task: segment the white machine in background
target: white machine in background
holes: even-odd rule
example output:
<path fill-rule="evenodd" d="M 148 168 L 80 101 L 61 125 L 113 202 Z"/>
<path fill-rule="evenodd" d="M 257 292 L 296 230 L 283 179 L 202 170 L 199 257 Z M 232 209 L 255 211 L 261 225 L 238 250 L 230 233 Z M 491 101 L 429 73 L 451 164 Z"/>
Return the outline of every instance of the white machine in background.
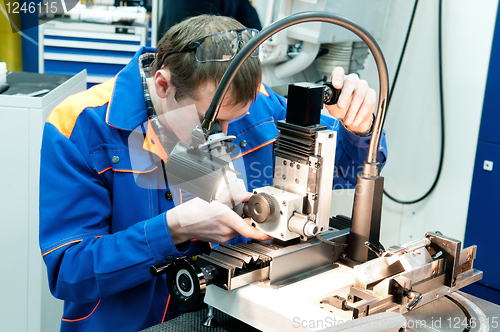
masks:
<path fill-rule="evenodd" d="M 3 331 L 41 332 L 56 331 L 60 329 L 63 301 L 54 298 L 50 293 L 46 275 L 47 271 L 41 257 L 38 239 L 39 233 L 39 200 L 40 148 L 44 124 L 51 111 L 66 98 L 86 89 L 86 72 L 83 71 L 73 76 L 41 74 L 22 72 L 12 72 L 6 78 L 11 87 L 0 96 L 0 123 L 4 124 L 3 129 L 0 133 L 0 149 L 2 156 L 0 187 L 0 218 L 4 230 L 0 233 L 0 250 L 3 254 L 1 258 L 2 266 L 0 292 L 0 317 Z"/>
<path fill-rule="evenodd" d="M 279 94 L 286 95 L 287 84 L 306 81 L 310 82 L 327 81 L 333 68 L 337 66 L 343 67 L 346 73 L 356 72 L 362 68 L 369 51 L 365 44 L 354 34 L 340 27 L 325 23 L 314 22 L 297 25 L 278 33 L 264 43 L 260 50 L 263 73 L 263 81 Z M 275 21 L 291 14 L 306 11 L 318 11 L 329 12 L 347 17 L 360 24 L 378 40 L 386 23 L 390 1 L 384 0 L 269 0 L 256 0 L 254 3 L 264 27 Z"/>

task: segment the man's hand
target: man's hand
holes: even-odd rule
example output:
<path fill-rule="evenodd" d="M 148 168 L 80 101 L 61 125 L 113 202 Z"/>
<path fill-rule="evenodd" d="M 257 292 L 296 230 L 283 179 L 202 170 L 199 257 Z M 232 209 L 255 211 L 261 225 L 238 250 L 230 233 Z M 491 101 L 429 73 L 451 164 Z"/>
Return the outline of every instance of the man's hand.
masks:
<path fill-rule="evenodd" d="M 223 244 L 239 234 L 245 237 L 263 241 L 271 238 L 250 225 L 250 218 L 243 219 L 239 216 L 230 208 L 226 205 L 218 201 L 209 202 L 196 198 L 167 211 L 167 221 L 173 241 L 177 244 L 193 239 L 197 239 L 203 241 Z M 248 201 L 252 194 L 240 191 L 231 191 L 234 200 L 240 202 Z M 224 200 L 224 198 L 218 198 Z"/>
<path fill-rule="evenodd" d="M 344 75 L 344 69 L 341 67 L 336 67 L 333 71 L 331 77 L 331 82 L 336 89 L 343 89 L 336 105 L 325 105 L 332 116 L 342 121 L 347 128 L 358 135 L 364 135 L 370 131 L 372 123 L 374 110 L 376 99 L 376 94 L 374 90 L 370 88 L 365 80 L 360 80 L 356 74 Z"/>

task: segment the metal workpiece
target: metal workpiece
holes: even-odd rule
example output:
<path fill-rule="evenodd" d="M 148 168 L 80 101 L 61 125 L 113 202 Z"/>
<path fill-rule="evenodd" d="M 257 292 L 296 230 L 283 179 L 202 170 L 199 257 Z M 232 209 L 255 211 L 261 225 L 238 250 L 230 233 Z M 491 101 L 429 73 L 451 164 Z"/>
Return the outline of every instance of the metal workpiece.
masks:
<path fill-rule="evenodd" d="M 431 241 L 427 238 L 422 238 L 424 239 L 419 239 L 406 244 L 403 244 L 400 248 L 394 249 L 390 248 L 381 255 L 384 257 L 388 257 L 396 255 L 401 255 L 406 253 L 415 251 L 420 248 L 425 247 L 431 244 Z"/>
<path fill-rule="evenodd" d="M 451 287 L 455 286 L 457 278 L 460 261 L 461 245 L 461 241 L 459 241 L 443 235 L 437 232 L 429 232 L 425 234 L 425 237 L 431 241 L 432 245 L 430 246 L 431 254 L 432 255 L 436 253 L 441 252 L 443 257 L 447 259 L 447 268 L 446 266 L 447 277 L 445 283 L 447 286 Z"/>

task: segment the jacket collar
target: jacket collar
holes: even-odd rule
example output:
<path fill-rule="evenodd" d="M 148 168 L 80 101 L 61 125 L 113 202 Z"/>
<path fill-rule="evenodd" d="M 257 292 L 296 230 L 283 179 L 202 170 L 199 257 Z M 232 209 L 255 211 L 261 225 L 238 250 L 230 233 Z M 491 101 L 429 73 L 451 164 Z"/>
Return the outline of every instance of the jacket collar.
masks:
<path fill-rule="evenodd" d="M 142 47 L 135 55 L 131 61 L 117 74 L 110 102 L 108 106 L 106 117 L 106 122 L 111 126 L 123 130 L 132 131 L 147 121 L 147 112 L 142 83 L 139 68 L 139 57 L 145 53 L 154 53 L 155 49 L 147 47 Z"/>

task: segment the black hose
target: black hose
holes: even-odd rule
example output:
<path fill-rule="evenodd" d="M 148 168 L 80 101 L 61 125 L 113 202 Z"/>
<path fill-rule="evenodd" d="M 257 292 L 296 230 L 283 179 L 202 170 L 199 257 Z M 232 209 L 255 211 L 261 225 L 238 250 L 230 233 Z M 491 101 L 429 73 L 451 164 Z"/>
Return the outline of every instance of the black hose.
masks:
<path fill-rule="evenodd" d="M 439 78 L 440 111 L 441 123 L 441 147 L 439 164 L 437 173 L 433 183 L 429 190 L 425 194 L 418 198 L 410 201 L 403 201 L 392 196 L 384 189 L 384 194 L 390 199 L 398 203 L 407 205 L 414 204 L 423 200 L 429 196 L 434 190 L 439 180 L 442 170 L 444 158 L 445 136 L 445 125 L 444 104 L 443 81 L 442 58 L 442 0 L 439 0 L 438 17 L 438 56 Z M 395 76 L 388 100 L 388 106 L 389 106 L 396 84 L 405 52 L 417 8 L 418 0 L 415 0 L 414 6 L 403 48 L 396 71 Z"/>
<path fill-rule="evenodd" d="M 235 57 L 221 80 L 210 105 L 205 115 L 202 125 L 203 130 L 208 131 L 216 118 L 224 97 L 229 88 L 230 83 L 243 63 L 256 48 L 274 34 L 288 27 L 301 23 L 317 21 L 329 23 L 337 25 L 347 29 L 355 34 L 364 41 L 371 52 L 377 66 L 379 78 L 379 97 L 376 115 L 373 125 L 372 135 L 369 146 L 367 159 L 364 165 L 368 171 L 375 169 L 378 176 L 378 153 L 381 135 L 385 118 L 389 86 L 387 67 L 381 49 L 376 41 L 367 30 L 350 20 L 334 14 L 326 12 L 301 12 L 286 17 L 266 27 L 246 44 L 238 53 Z"/>

